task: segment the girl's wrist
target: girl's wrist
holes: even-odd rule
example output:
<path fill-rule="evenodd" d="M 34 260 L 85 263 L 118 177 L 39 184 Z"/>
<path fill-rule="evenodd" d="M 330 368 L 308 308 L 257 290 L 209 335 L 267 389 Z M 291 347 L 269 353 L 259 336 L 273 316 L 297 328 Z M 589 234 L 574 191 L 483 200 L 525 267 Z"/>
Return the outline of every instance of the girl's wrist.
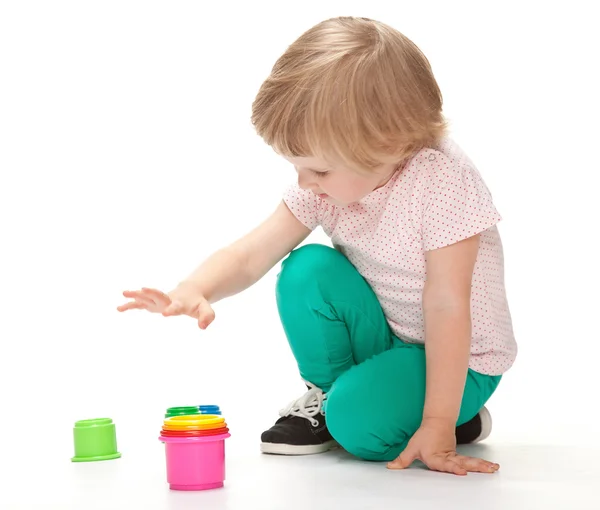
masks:
<path fill-rule="evenodd" d="M 423 415 L 421 426 L 423 427 L 425 426 L 440 429 L 450 429 L 454 430 L 456 426 L 456 420 L 451 417 L 447 416 L 441 416 Z"/>
<path fill-rule="evenodd" d="M 180 295 L 184 292 L 189 294 L 190 292 L 194 294 L 198 294 L 208 300 L 209 299 L 205 296 L 205 292 L 200 282 L 196 281 L 192 279 L 186 279 L 179 282 L 175 288 L 168 293 L 169 297 L 173 298 L 175 296 Z"/>

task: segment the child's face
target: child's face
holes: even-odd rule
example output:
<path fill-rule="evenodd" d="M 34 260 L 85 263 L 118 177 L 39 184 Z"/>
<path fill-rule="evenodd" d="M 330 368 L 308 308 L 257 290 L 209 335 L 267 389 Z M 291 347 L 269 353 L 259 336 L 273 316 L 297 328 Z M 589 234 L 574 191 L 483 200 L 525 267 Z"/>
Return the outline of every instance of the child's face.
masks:
<path fill-rule="evenodd" d="M 396 164 L 382 165 L 365 176 L 354 171 L 340 167 L 333 167 L 324 161 L 313 157 L 285 157 L 289 162 L 293 164 L 298 174 L 298 183 L 300 188 L 311 191 L 322 198 L 337 205 L 348 205 L 359 201 L 374 190 L 386 184 L 397 168 Z"/>

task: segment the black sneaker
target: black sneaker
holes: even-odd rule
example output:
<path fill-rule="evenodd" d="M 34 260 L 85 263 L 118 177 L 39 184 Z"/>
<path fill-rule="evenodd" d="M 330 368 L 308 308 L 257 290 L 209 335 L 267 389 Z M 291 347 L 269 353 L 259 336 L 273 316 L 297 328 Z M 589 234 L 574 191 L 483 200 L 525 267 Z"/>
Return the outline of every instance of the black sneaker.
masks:
<path fill-rule="evenodd" d="M 488 438 L 491 433 L 492 425 L 492 420 L 491 415 L 487 408 L 483 407 L 477 415 L 472 419 L 456 428 L 456 434 L 457 444 L 472 444 L 480 442 Z"/>
<path fill-rule="evenodd" d="M 322 408 L 323 402 L 326 398 L 321 389 L 307 382 L 309 390 L 301 397 L 293 401 L 284 409 L 279 412 L 281 418 L 268 430 L 261 434 L 261 451 L 268 454 L 291 455 L 305 455 L 325 452 L 337 446 L 337 442 L 331 436 L 326 426 L 324 413 Z"/>

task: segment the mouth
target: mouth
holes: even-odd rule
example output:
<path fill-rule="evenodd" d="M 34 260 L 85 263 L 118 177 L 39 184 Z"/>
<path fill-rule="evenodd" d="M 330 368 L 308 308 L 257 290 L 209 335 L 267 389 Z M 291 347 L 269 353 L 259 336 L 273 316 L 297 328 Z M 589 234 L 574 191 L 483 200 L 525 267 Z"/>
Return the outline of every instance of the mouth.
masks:
<path fill-rule="evenodd" d="M 328 197 L 328 195 L 323 193 L 322 194 L 318 194 L 317 196 L 322 199 L 324 199 Z"/>

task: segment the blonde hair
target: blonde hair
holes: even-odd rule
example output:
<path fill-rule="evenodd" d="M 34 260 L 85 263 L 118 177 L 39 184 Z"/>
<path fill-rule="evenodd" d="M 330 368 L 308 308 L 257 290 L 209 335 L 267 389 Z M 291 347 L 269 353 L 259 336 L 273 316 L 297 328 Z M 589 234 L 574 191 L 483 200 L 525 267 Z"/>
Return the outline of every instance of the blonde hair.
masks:
<path fill-rule="evenodd" d="M 415 44 L 398 31 L 382 23 L 364 18 L 340 17 L 323 21 L 300 36 L 276 62 L 269 77 L 263 83 L 253 104 L 252 122 L 257 132 L 276 152 L 285 156 L 316 156 L 334 164 L 341 164 L 359 171 L 365 171 L 385 163 L 402 162 L 422 148 L 431 145 L 444 136 L 447 125 L 442 113 L 442 96 L 427 59 Z"/>

